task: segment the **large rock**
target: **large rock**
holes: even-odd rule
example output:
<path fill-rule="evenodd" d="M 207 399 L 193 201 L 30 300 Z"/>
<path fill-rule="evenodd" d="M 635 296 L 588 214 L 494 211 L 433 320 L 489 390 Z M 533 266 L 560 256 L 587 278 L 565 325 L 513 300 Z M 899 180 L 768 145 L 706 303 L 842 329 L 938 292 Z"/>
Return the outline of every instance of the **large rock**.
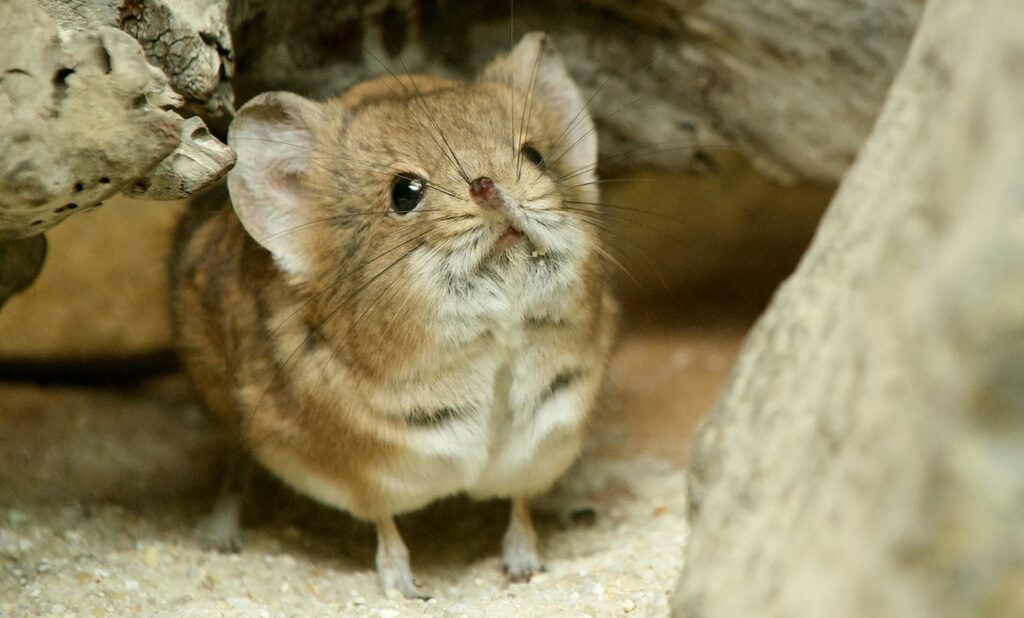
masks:
<path fill-rule="evenodd" d="M 133 11 L 116 22 L 112 0 L 61 2 L 56 1 L 6 0 L 0 20 L 0 242 L 38 235 L 71 215 L 91 210 L 120 190 L 151 199 L 179 199 L 216 181 L 234 164 L 234 152 L 208 134 L 201 118 L 184 119 L 171 109 L 187 103 L 217 110 L 230 106 L 230 88 L 220 85 L 230 72 L 230 43 L 226 30 L 226 5 L 195 0 L 130 2 Z M 141 44 L 117 27 L 123 26 L 147 43 L 160 27 L 181 44 L 176 47 L 163 46 L 169 76 L 147 61 Z M 177 52 L 189 54 L 188 70 L 173 64 Z"/>
<path fill-rule="evenodd" d="M 809 252 L 749 337 L 728 386 L 697 440 L 689 479 L 691 532 L 675 603 L 676 616 L 722 618 L 756 616 L 817 617 L 1008 617 L 1024 615 L 1024 330 L 1024 3 L 1017 0 L 934 0 L 928 5 L 921 29 L 869 141 L 839 191 Z"/>

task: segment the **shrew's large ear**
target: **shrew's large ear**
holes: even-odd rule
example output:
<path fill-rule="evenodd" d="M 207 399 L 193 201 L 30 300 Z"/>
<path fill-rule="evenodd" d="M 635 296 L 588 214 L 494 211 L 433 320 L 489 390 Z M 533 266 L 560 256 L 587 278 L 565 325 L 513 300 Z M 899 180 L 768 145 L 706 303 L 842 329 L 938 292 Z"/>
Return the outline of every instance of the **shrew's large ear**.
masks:
<path fill-rule="evenodd" d="M 228 143 L 237 152 L 237 162 L 228 175 L 228 185 L 233 207 L 246 231 L 261 245 L 270 251 L 279 265 L 293 275 L 308 272 L 308 250 L 303 249 L 300 230 L 311 221 L 310 214 L 303 204 L 302 181 L 314 147 L 314 132 L 321 114 L 318 104 L 297 95 L 284 92 L 266 92 L 249 101 L 238 112 L 229 128 Z"/>
<path fill-rule="evenodd" d="M 549 160 L 559 156 L 572 169 L 578 169 L 597 164 L 597 138 L 592 119 L 585 107 L 585 101 L 567 71 L 560 55 L 551 40 L 542 32 L 532 32 L 525 35 L 510 53 L 498 57 L 487 66 L 480 75 L 479 80 L 510 84 L 517 93 L 516 114 L 520 114 L 533 81 L 533 95 L 556 115 L 563 133 L 555 152 L 543 154 Z"/>

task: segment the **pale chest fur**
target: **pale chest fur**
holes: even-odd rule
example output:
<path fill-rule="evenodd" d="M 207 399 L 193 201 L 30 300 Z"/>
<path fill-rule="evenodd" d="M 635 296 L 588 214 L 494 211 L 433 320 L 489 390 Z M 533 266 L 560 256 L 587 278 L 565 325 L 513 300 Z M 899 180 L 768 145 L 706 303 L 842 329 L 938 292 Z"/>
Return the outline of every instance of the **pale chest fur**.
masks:
<path fill-rule="evenodd" d="M 302 453 L 274 447 L 257 453 L 272 470 L 299 489 L 333 506 L 356 512 L 368 509 L 353 498 L 373 488 L 372 510 L 391 514 L 415 509 L 446 495 L 463 492 L 478 497 L 535 495 L 547 489 L 575 459 L 580 447 L 584 425 L 600 386 L 611 341 L 611 303 L 585 311 L 573 302 L 573 291 L 540 264 L 538 282 L 509 292 L 498 285 L 455 286 L 434 304 L 437 314 L 431 316 L 435 340 L 402 363 L 403 370 L 378 385 L 368 383 L 346 369 L 344 356 L 325 349 L 306 354 L 302 362 L 324 373 L 309 391 L 313 405 L 333 411 L 356 436 L 370 434 L 387 444 L 388 456 L 361 470 L 316 471 L 304 463 Z"/>

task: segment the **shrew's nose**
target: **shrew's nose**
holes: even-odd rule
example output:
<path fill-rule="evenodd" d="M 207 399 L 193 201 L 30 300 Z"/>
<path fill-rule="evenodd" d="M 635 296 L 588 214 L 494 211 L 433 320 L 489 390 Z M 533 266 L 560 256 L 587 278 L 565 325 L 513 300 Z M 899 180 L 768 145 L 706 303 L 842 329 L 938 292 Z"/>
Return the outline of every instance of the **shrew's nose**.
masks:
<path fill-rule="evenodd" d="M 494 203 L 494 198 L 497 192 L 494 181 L 488 177 L 479 177 L 470 182 L 470 193 L 473 199 L 482 206 L 492 207 Z"/>

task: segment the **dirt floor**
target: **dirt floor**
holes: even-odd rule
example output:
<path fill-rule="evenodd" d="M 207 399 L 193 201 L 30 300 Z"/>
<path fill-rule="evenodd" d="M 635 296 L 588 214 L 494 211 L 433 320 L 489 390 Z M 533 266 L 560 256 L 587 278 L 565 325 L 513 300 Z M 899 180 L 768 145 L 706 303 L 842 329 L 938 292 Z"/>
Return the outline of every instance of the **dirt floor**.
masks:
<path fill-rule="evenodd" d="M 425 603 L 380 594 L 373 570 L 374 536 L 370 526 L 301 498 L 270 479 L 260 480 L 247 508 L 244 550 L 233 556 L 204 551 L 193 537 L 194 525 L 210 506 L 223 462 L 222 445 L 190 397 L 180 376 L 171 375 L 131 388 L 108 390 L 0 382 L 0 615 L 149 616 L 541 616 L 663 616 L 680 565 L 685 541 L 683 475 L 686 445 L 721 384 L 737 352 L 747 321 L 715 319 L 714 311 L 653 312 L 639 308 L 620 344 L 584 458 L 556 489 L 534 506 L 548 570 L 527 584 L 508 584 L 500 571 L 499 543 L 507 517 L 505 504 L 448 500 L 399 521 L 418 576 L 435 598 Z"/>

